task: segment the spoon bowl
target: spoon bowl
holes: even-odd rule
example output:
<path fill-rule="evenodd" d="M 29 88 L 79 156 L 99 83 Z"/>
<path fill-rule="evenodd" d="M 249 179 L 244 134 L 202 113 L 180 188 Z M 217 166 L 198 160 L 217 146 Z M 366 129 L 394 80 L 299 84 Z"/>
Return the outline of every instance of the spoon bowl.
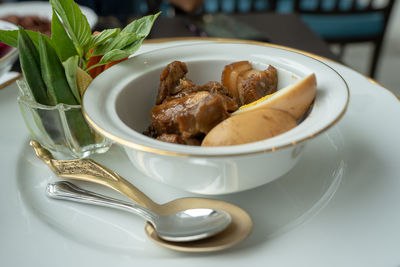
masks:
<path fill-rule="evenodd" d="M 185 198 L 181 198 L 162 204 L 155 203 L 146 195 L 126 180 L 114 172 L 94 161 L 90 159 L 58 160 L 53 158 L 52 154 L 35 141 L 31 141 L 30 143 L 38 157 L 47 164 L 50 168 L 58 177 L 84 181 L 100 184 L 108 187 L 118 192 L 132 200 L 139 205 L 161 215 L 167 215 L 190 209 L 211 209 L 222 210 L 230 214 L 232 221 L 225 230 L 211 237 L 195 241 L 185 242 L 173 242 L 160 238 L 155 228 L 149 223 L 146 224 L 145 231 L 149 238 L 158 244 L 167 248 L 178 251 L 191 252 L 205 252 L 216 251 L 226 249 L 235 245 L 247 238 L 251 231 L 253 226 L 252 220 L 248 213 L 239 207 L 230 203 L 214 199 L 193 197 Z"/>
<path fill-rule="evenodd" d="M 194 208 L 207 207 L 211 209 L 217 209 L 227 211 L 233 219 L 226 229 L 214 236 L 201 240 L 189 242 L 169 242 L 160 238 L 153 226 L 149 223 L 146 224 L 145 231 L 148 237 L 153 241 L 162 246 L 173 250 L 187 252 L 208 252 L 224 250 L 237 244 L 247 238 L 251 231 L 253 226 L 252 220 L 248 213 L 239 207 L 227 202 L 213 199 L 203 198 L 195 198 L 192 197 L 188 198 L 180 198 L 161 205 L 161 209 L 169 210 L 171 213 L 189 207 Z"/>

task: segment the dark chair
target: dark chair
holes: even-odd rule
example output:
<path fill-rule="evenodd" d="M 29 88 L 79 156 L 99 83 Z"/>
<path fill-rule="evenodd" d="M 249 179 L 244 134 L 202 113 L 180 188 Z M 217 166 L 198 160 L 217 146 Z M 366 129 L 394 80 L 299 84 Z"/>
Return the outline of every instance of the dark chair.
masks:
<path fill-rule="evenodd" d="M 293 0 L 293 10 L 301 14 L 303 20 L 318 34 L 325 39 L 328 43 L 340 45 L 339 57 L 343 54 L 344 45 L 351 43 L 370 42 L 374 43 L 374 48 L 369 70 L 369 77 L 375 77 L 375 76 L 385 34 L 391 11 L 395 1 L 393 0 L 387 0 L 385 4 L 381 1 L 369 0 Z"/>

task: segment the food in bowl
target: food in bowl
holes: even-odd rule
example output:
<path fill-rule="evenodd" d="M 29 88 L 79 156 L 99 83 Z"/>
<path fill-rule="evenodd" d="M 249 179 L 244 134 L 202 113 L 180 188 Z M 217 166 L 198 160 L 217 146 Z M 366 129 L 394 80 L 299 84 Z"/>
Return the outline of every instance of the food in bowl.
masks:
<path fill-rule="evenodd" d="M 263 140 L 285 132 L 297 126 L 297 121 L 308 109 L 314 99 L 316 91 L 316 80 L 314 74 L 308 76 L 308 78 L 294 86 L 287 87 L 278 97 L 266 98 L 277 91 L 278 77 L 277 69 L 270 64 L 265 70 L 256 70 L 249 61 L 242 61 L 234 62 L 225 66 L 222 72 L 221 83 L 217 81 L 211 81 L 199 86 L 185 76 L 189 70 L 184 62 L 174 61 L 167 65 L 161 73 L 156 104 L 150 111 L 151 124 L 144 133 L 149 136 L 161 141 L 178 144 L 210 146 L 217 146 L 236 145 Z M 240 112 L 235 112 L 240 108 Z"/>
<path fill-rule="evenodd" d="M 203 138 L 212 128 L 222 121 L 229 117 L 231 113 L 237 110 L 239 106 L 258 99 L 267 93 L 276 91 L 277 81 L 277 71 L 273 66 L 269 66 L 266 70 L 254 70 L 249 61 L 236 62 L 226 66 L 223 75 L 224 77 L 221 83 L 214 81 L 208 82 L 202 85 L 197 85 L 187 78 L 188 68 L 184 62 L 177 61 L 173 61 L 165 67 L 160 76 L 160 84 L 156 101 L 156 106 L 151 109 L 150 116 L 152 124 L 145 133 L 159 140 L 173 143 L 193 145 L 200 145 Z M 238 72 L 236 66 L 246 65 L 249 68 L 243 69 L 244 74 Z M 237 84 L 233 84 L 231 76 L 235 76 L 242 79 Z"/>
<path fill-rule="evenodd" d="M 85 117 L 95 129 L 122 147 L 133 165 L 148 178 L 188 192 L 211 195 L 233 193 L 257 187 L 268 183 L 286 174 L 308 153 L 307 144 L 334 125 L 344 115 L 349 99 L 349 90 L 346 83 L 336 71 L 322 62 L 305 55 L 287 49 L 270 46 L 265 44 L 202 41 L 196 44 L 192 42 L 165 48 L 141 54 L 120 63 L 104 72 L 92 81 L 83 98 Z M 281 94 L 288 94 L 282 90 L 294 85 L 314 73 L 318 81 L 318 87 L 313 104 L 302 122 L 290 130 L 274 137 L 240 145 L 218 146 L 211 147 L 173 144 L 159 141 L 141 134 L 150 124 L 149 111 L 154 106 L 158 93 L 159 79 L 155 79 L 169 63 L 177 59 L 186 63 L 189 70 L 186 77 L 195 83 L 201 85 L 213 80 L 217 81 L 221 79 L 221 71 L 226 65 L 246 59 L 258 70 L 268 69 L 267 63 L 274 66 L 278 73 L 278 92 L 271 96 L 271 101 Z"/>

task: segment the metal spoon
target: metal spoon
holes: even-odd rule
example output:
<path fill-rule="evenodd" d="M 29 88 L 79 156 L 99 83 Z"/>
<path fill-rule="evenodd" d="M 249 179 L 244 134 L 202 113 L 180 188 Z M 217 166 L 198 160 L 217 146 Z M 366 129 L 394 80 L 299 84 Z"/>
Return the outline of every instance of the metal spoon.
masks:
<path fill-rule="evenodd" d="M 76 180 L 80 180 L 100 184 L 115 190 L 141 206 L 161 215 L 169 215 L 186 209 L 207 208 L 222 210 L 226 211 L 232 216 L 232 221 L 228 227 L 220 233 L 212 237 L 190 242 L 170 242 L 160 238 L 155 229 L 149 222 L 145 227 L 145 232 L 151 240 L 160 245 L 173 250 L 189 252 L 205 252 L 222 250 L 233 246 L 244 240 L 250 233 L 253 227 L 253 223 L 251 218 L 247 212 L 239 207 L 228 202 L 215 199 L 194 197 L 190 197 L 180 198 L 161 204 L 156 203 L 132 184 L 116 173 L 96 162 L 90 159 L 62 160 L 54 159 L 50 152 L 35 141 L 31 141 L 30 144 L 33 148 L 38 158 L 45 162 L 55 174 L 59 177 Z"/>
<path fill-rule="evenodd" d="M 46 190 L 47 195 L 52 198 L 108 207 L 115 208 L 131 212 L 144 218 L 152 224 L 161 238 L 168 241 L 179 242 L 184 242 L 202 239 L 215 235 L 225 229 L 231 222 L 231 216 L 225 211 L 213 209 L 188 209 L 168 215 L 160 215 L 136 204 L 127 202 L 112 198 L 80 188 L 72 183 L 64 181 L 61 181 L 54 184 L 48 184 Z"/>

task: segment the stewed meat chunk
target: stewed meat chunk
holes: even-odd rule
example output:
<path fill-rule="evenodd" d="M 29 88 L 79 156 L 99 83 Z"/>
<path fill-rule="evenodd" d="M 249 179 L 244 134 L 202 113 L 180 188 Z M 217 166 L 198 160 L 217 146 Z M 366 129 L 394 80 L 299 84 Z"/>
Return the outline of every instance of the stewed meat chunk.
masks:
<path fill-rule="evenodd" d="M 264 96 L 275 92 L 277 88 L 278 77 L 276 68 L 270 65 L 266 70 L 257 70 L 253 69 L 249 61 L 239 61 L 225 66 L 222 75 L 222 85 L 227 88 L 230 96 L 237 102 L 239 106 L 248 104 Z"/>
<path fill-rule="evenodd" d="M 265 71 L 251 70 L 245 72 L 239 76 L 237 88 L 240 101 L 242 105 L 248 104 L 261 98 L 264 96 L 274 93 L 276 91 L 277 87 L 278 80 L 277 75 L 277 71 L 274 67 L 270 65 Z"/>
<path fill-rule="evenodd" d="M 150 112 L 151 121 L 155 131 L 160 136 L 163 134 L 177 134 L 181 136 L 183 140 L 186 140 L 194 137 L 201 136 L 207 133 L 217 124 L 228 117 L 229 117 L 223 98 L 218 94 L 212 94 L 206 91 L 202 91 L 180 98 L 172 99 L 154 107 Z"/>
<path fill-rule="evenodd" d="M 188 71 L 186 64 L 179 61 L 175 61 L 169 64 L 168 64 L 161 74 L 160 79 L 160 85 L 157 98 L 156 100 L 156 104 L 161 104 L 164 100 L 166 98 L 171 95 L 174 95 L 178 93 L 180 89 L 179 84 L 181 79 L 185 77 L 185 75 Z"/>
<path fill-rule="evenodd" d="M 175 99 L 184 97 L 196 92 L 205 91 L 209 92 L 213 94 L 218 94 L 222 96 L 225 105 L 228 112 L 233 112 L 237 110 L 238 106 L 236 102 L 229 96 L 227 90 L 220 83 L 213 81 L 214 82 L 209 82 L 201 86 L 196 86 L 193 82 L 186 78 L 182 78 L 177 86 L 180 89 L 178 94 L 173 95 L 169 96 L 163 101 L 167 101 L 171 99 Z"/>

